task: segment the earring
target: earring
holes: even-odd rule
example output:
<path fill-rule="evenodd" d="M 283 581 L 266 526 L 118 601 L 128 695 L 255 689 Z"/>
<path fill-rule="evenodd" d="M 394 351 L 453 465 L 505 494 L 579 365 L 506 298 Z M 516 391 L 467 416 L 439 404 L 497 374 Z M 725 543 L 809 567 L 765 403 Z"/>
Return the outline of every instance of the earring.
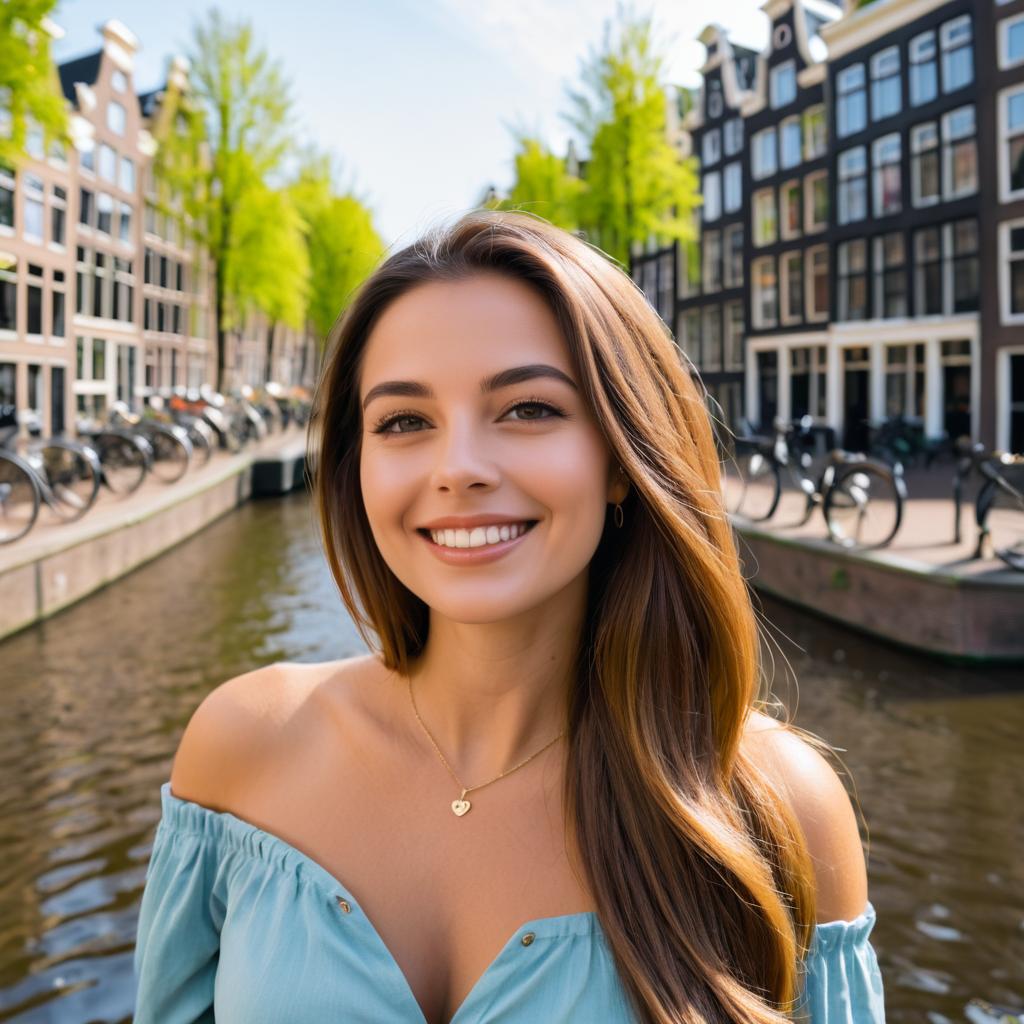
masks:
<path fill-rule="evenodd" d="M 616 527 L 621 528 L 624 523 L 624 515 L 621 503 L 616 503 L 614 507 L 613 518 Z"/>

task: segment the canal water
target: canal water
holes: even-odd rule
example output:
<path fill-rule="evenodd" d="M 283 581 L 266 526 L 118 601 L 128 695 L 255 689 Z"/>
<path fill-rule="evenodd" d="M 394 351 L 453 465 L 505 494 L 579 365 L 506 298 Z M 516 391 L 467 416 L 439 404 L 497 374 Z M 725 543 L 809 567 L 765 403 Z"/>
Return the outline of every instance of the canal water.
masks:
<path fill-rule="evenodd" d="M 326 661 L 365 650 L 344 614 L 313 532 L 311 504 L 300 492 L 285 499 L 247 503 L 177 548 L 76 606 L 0 645 L 0 1021 L 82 1024 L 131 1021 L 134 991 L 132 956 L 138 905 L 159 812 L 159 786 L 168 779 L 176 743 L 191 713 L 208 691 L 230 676 L 273 661 Z M 872 939 L 883 969 L 889 1022 L 963 1023 L 967 1002 L 976 997 L 1024 1010 L 1024 687 L 1019 670 L 967 669 L 937 665 L 766 600 L 763 605 L 777 694 L 797 710 L 796 721 L 840 748 L 867 825 L 870 896 L 879 913 Z"/>

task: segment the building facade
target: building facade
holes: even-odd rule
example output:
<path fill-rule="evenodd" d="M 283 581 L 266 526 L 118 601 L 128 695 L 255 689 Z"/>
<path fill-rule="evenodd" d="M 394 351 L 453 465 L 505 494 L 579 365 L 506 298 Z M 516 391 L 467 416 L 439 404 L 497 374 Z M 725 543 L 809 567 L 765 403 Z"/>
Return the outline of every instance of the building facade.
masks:
<path fill-rule="evenodd" d="M 920 423 L 928 437 L 969 435 L 991 446 L 1024 450 L 1024 41 L 1024 0 L 881 0 L 844 11 L 820 0 L 769 0 L 762 9 L 769 22 L 769 45 L 757 57 L 756 74 L 737 102 L 745 139 L 740 219 L 745 230 L 744 333 L 738 344 L 743 393 L 738 410 L 734 382 L 720 374 L 717 328 L 691 311 L 733 299 L 716 271 L 683 281 L 686 246 L 677 247 L 677 302 L 670 325 L 707 386 L 709 401 L 733 431 L 741 429 L 741 417 L 766 430 L 777 415 L 789 420 L 807 414 L 832 427 L 845 448 L 865 448 L 871 426 L 898 415 Z M 703 262 L 717 265 L 726 222 L 713 179 L 708 189 L 716 149 L 693 146 L 702 163 L 704 206 L 699 245 Z M 730 48 L 720 29 L 711 26 L 701 37 L 708 49 L 702 94 L 713 93 L 718 58 Z M 663 253 L 634 252 L 634 277 L 640 284 Z M 696 137 L 707 133 L 706 113 L 683 123 Z"/>

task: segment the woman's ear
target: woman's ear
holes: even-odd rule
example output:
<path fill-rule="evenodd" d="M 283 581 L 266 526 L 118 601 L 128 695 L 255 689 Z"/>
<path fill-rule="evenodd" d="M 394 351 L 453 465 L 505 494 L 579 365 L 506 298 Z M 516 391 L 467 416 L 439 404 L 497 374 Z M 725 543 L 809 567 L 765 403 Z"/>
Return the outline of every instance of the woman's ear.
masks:
<path fill-rule="evenodd" d="M 624 500 L 629 491 L 630 486 L 630 482 L 622 466 L 617 465 L 609 485 L 608 496 L 609 501 L 617 504 Z"/>

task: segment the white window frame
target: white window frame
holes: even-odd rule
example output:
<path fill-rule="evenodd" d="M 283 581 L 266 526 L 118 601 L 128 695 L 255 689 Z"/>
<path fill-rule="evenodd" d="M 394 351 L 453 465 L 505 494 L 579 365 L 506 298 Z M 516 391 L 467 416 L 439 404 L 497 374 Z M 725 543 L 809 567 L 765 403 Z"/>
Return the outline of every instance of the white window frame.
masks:
<path fill-rule="evenodd" d="M 836 219 L 838 224 L 856 223 L 867 218 L 869 212 L 868 181 L 868 176 L 871 169 L 868 164 L 866 147 L 862 144 L 845 150 L 839 153 L 837 165 L 838 171 L 838 180 L 836 184 L 837 200 L 841 199 L 845 182 L 858 178 L 863 181 L 864 189 L 864 211 L 862 216 L 856 217 L 843 218 L 842 202 L 837 202 Z M 849 165 L 855 153 L 860 155 L 859 163 L 860 169 L 853 173 L 849 172 Z M 844 161 L 847 166 L 844 170 Z"/>
<path fill-rule="evenodd" d="M 778 266 L 778 300 L 779 320 L 782 325 L 791 325 L 802 322 L 806 297 L 804 290 L 804 270 L 802 249 L 786 250 L 779 255 Z M 789 310 L 789 285 L 791 261 L 794 257 L 800 261 L 797 275 L 800 279 L 801 296 L 800 309 L 794 310 Z"/>
<path fill-rule="evenodd" d="M 760 180 L 773 176 L 778 170 L 778 140 L 775 126 L 770 126 L 755 133 L 751 138 L 752 148 L 751 168 L 753 180 Z M 764 148 L 769 137 L 771 141 L 771 150 L 773 158 L 769 167 L 763 163 Z"/>
<path fill-rule="evenodd" d="M 24 240 L 42 244 L 47 234 L 47 219 L 46 186 L 45 181 L 34 174 L 22 172 L 21 177 L 21 183 L 22 209 L 21 216 L 22 236 Z M 41 231 L 40 235 L 29 233 L 25 212 L 30 201 L 39 206 Z M 17 224 L 18 216 L 16 211 L 15 218 Z M 17 200 L 17 191 L 15 195 Z"/>
<path fill-rule="evenodd" d="M 872 181 L 872 198 L 871 209 L 875 217 L 894 216 L 901 212 L 904 207 L 902 191 L 902 145 L 901 132 L 892 132 L 875 139 L 872 144 L 872 159 L 871 163 Z M 899 205 L 895 210 L 884 211 L 881 206 L 883 193 L 881 182 L 884 168 L 896 166 L 901 181 Z M 895 146 L 899 148 L 896 151 L 896 159 L 884 163 L 880 162 L 879 155 L 885 147 Z"/>
<path fill-rule="evenodd" d="M 908 258 L 908 244 L 903 232 L 898 229 L 874 237 L 873 242 L 872 263 L 871 271 L 873 279 L 872 298 L 874 305 L 874 319 L 902 319 L 908 317 L 913 306 L 913 295 L 910 289 Z M 904 283 L 903 297 L 905 309 L 903 313 L 892 316 L 888 315 L 884 307 L 885 299 L 885 275 L 888 270 L 898 270 L 902 271 Z M 891 267 L 884 262 L 885 240 L 891 234 L 901 236 L 903 248 L 903 261 L 901 265 Z"/>
<path fill-rule="evenodd" d="M 1024 218 L 1001 222 L 999 226 L 999 295 L 1000 322 L 1004 325 L 1024 325 L 1024 312 L 1012 313 L 1010 309 L 1010 263 L 1019 260 L 1024 260 L 1024 249 L 1020 250 L 1020 256 L 1012 256 L 1009 248 L 1011 231 L 1015 229 L 1024 229 Z"/>
<path fill-rule="evenodd" d="M 898 115 L 902 109 L 902 67 L 899 45 L 892 45 L 877 52 L 870 57 L 871 98 L 870 105 L 871 114 L 870 121 L 876 122 Z M 896 109 L 880 114 L 877 109 L 876 88 L 876 83 L 881 83 L 894 78 L 896 82 L 897 104 Z M 895 71 L 885 72 L 884 64 L 895 59 Z"/>
<path fill-rule="evenodd" d="M 713 171 L 705 174 L 702 183 L 703 209 L 703 218 L 706 223 L 716 221 L 720 218 L 722 211 L 722 201 L 720 171 Z"/>
<path fill-rule="evenodd" d="M 726 164 L 723 169 L 723 195 L 722 200 L 724 212 L 728 213 L 735 212 L 741 209 L 743 204 L 742 170 L 742 162 L 737 160 Z M 729 188 L 731 182 L 733 187 Z"/>
<path fill-rule="evenodd" d="M 1024 104 L 1024 82 L 1002 89 L 997 96 L 997 136 L 1000 203 L 1008 203 L 1024 197 L 1024 188 L 1011 190 L 1010 183 L 1009 146 L 1012 139 L 1024 134 L 1024 122 L 1011 137 L 1009 130 L 1009 106 L 1011 98 L 1019 94 Z"/>
<path fill-rule="evenodd" d="M 742 240 L 745 226 L 741 223 L 730 225 L 723 229 L 722 236 L 722 262 L 723 266 L 722 275 L 723 289 L 743 287 L 745 275 L 744 271 L 742 249 Z M 732 272 L 732 248 L 729 239 L 739 232 L 741 241 L 740 273 L 739 279 L 735 278 Z"/>
<path fill-rule="evenodd" d="M 756 191 L 752 196 L 753 244 L 755 248 L 761 248 L 775 243 L 778 239 L 779 222 L 777 201 L 774 187 L 767 187 Z M 772 205 L 774 232 L 771 238 L 765 238 L 762 234 L 761 227 L 760 206 L 763 201 L 766 196 Z"/>
<path fill-rule="evenodd" d="M 912 206 L 919 209 L 934 205 L 941 201 L 943 187 L 942 150 L 938 124 L 933 120 L 912 126 L 910 130 L 911 164 L 911 196 Z M 929 152 L 936 152 L 939 166 L 938 183 L 938 191 L 933 195 L 924 198 L 921 192 L 920 157 Z M 931 144 L 921 142 L 921 136 L 928 134 Z"/>
<path fill-rule="evenodd" d="M 869 105 L 867 73 L 863 62 L 858 62 L 845 67 L 836 74 L 836 138 L 845 138 L 865 130 L 869 122 Z M 864 110 L 864 123 L 858 127 L 844 131 L 841 121 L 841 113 L 845 109 L 844 100 L 858 91 L 862 95 Z M 846 88 L 843 81 L 850 79 L 857 70 L 860 75 L 860 84 L 851 88 Z"/>
<path fill-rule="evenodd" d="M 973 57 L 973 46 L 974 38 L 971 14 L 964 14 L 943 23 L 939 29 L 939 41 L 941 73 L 941 89 L 944 94 L 966 88 L 975 82 L 977 73 Z M 947 84 L 946 62 L 948 54 L 961 48 L 963 44 L 951 39 L 964 26 L 969 34 L 966 43 L 967 49 L 971 59 L 971 75 L 968 81 L 951 88 Z"/>
<path fill-rule="evenodd" d="M 942 191 L 945 199 L 950 200 L 974 194 L 978 191 L 979 179 L 977 136 L 977 125 L 974 104 L 968 104 L 949 111 L 943 114 L 941 122 L 942 150 Z M 952 151 L 955 143 L 966 138 L 973 138 L 975 150 L 975 180 L 971 187 L 954 191 L 952 187 L 953 169 Z M 954 138 L 950 136 L 950 124 L 955 116 L 967 110 L 971 112 L 972 131 L 970 135 L 962 135 Z"/>
<path fill-rule="evenodd" d="M 814 185 L 816 181 L 824 179 L 827 187 L 828 172 L 826 168 L 806 175 L 803 180 L 804 198 L 804 228 L 806 234 L 816 233 L 825 230 L 828 226 L 828 217 L 820 222 L 815 220 L 814 191 Z"/>
<path fill-rule="evenodd" d="M 1004 18 L 998 22 L 998 38 L 997 59 L 1000 70 L 1007 70 L 1024 64 L 1024 46 L 1019 57 L 1012 60 L 1009 54 L 1010 31 L 1016 27 L 1024 37 L 1024 11 L 1022 13 Z"/>
<path fill-rule="evenodd" d="M 702 362 L 701 367 L 702 371 L 720 371 L 722 366 L 723 330 L 722 306 L 718 304 L 703 307 L 701 317 Z M 711 324 L 717 317 L 717 358 L 712 359 L 711 341 L 712 333 Z"/>
<path fill-rule="evenodd" d="M 801 238 L 803 227 L 803 215 L 802 184 L 800 178 L 795 178 L 786 181 L 779 186 L 778 212 L 778 233 L 781 240 L 789 241 Z M 797 196 L 797 206 L 799 213 L 800 226 L 794 232 L 787 228 L 787 215 L 788 211 L 786 194 L 789 189 L 795 189 Z"/>
<path fill-rule="evenodd" d="M 804 153 L 804 160 L 809 161 L 825 155 L 828 147 L 828 121 L 827 112 L 824 104 L 816 104 L 805 109 L 801 116 L 803 120 L 802 130 Z M 820 138 L 818 147 L 813 146 L 815 132 L 811 131 L 811 120 L 813 116 L 821 126 Z"/>
<path fill-rule="evenodd" d="M 734 156 L 743 151 L 744 126 L 742 117 L 735 117 L 726 121 L 723 126 L 723 153 L 725 157 Z"/>
<path fill-rule="evenodd" d="M 107 105 L 106 118 L 106 122 L 107 128 L 115 134 L 123 137 L 127 131 L 127 111 L 125 106 L 117 101 L 113 100 L 109 100 Z M 117 110 L 121 111 L 119 115 L 115 114 Z"/>
<path fill-rule="evenodd" d="M 722 289 L 723 277 L 723 249 L 721 231 L 705 231 L 702 241 L 702 286 L 704 294 L 713 294 L 718 292 Z"/>
<path fill-rule="evenodd" d="M 717 163 L 721 158 L 721 134 L 719 128 L 714 128 L 705 131 L 702 140 L 701 158 L 703 167 L 710 167 Z"/>
<path fill-rule="evenodd" d="M 815 258 L 823 252 L 825 257 L 825 274 L 826 282 L 830 284 L 829 277 L 829 246 L 824 243 L 807 248 L 804 253 L 804 266 L 805 280 L 804 285 L 805 317 L 808 322 L 822 322 L 828 320 L 830 311 L 828 303 L 823 310 L 818 310 L 814 305 L 814 272 Z"/>
<path fill-rule="evenodd" d="M 777 166 L 779 170 L 788 170 L 799 166 L 803 158 L 803 137 L 801 115 L 791 115 L 781 120 L 779 124 L 777 143 Z M 797 142 L 794 159 L 790 162 L 786 162 L 786 149 L 785 142 L 787 130 L 791 130 L 795 127 L 797 135 Z"/>
<path fill-rule="evenodd" d="M 771 69 L 769 76 L 769 93 L 770 105 L 772 109 L 780 109 L 795 102 L 798 93 L 795 61 L 791 59 L 777 65 Z M 779 99 L 779 82 L 783 74 L 789 75 L 787 81 L 792 81 L 791 92 L 787 98 Z"/>
<path fill-rule="evenodd" d="M 762 329 L 777 326 L 779 305 L 779 279 L 776 258 L 771 255 L 756 258 L 751 262 L 752 318 L 756 329 Z M 759 266 L 769 264 L 773 267 L 775 278 L 775 317 L 769 320 L 762 317 L 762 304 L 759 286 Z"/>
<path fill-rule="evenodd" d="M 725 371 L 743 370 L 744 366 L 743 353 L 743 338 L 746 332 L 744 304 L 742 298 L 723 303 L 722 313 L 723 367 Z M 737 337 L 733 332 L 734 321 L 730 311 L 737 308 L 740 312 L 739 322 L 742 327 Z"/>
<path fill-rule="evenodd" d="M 940 95 L 941 89 L 939 65 L 938 47 L 935 30 L 931 29 L 917 35 L 910 40 L 908 46 L 908 85 L 911 107 L 917 107 L 934 101 Z M 913 92 L 914 68 L 930 64 L 931 66 L 934 79 L 934 94 L 925 98 L 915 98 Z M 927 50 L 925 57 L 921 59 L 920 52 L 923 48 Z"/>

